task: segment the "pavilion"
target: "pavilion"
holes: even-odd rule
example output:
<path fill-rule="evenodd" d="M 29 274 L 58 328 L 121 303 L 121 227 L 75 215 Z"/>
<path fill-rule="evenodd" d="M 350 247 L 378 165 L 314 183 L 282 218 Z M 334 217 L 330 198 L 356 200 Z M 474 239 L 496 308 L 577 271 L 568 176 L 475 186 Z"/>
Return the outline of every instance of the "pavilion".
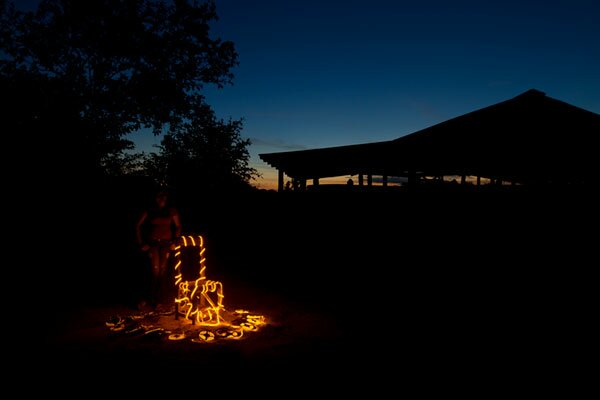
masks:
<path fill-rule="evenodd" d="M 549 97 L 537 90 L 533 89 L 513 98 L 446 121 L 391 141 L 296 151 L 260 154 L 261 159 L 278 170 L 278 191 L 283 190 L 284 174 L 292 178 L 300 189 L 305 189 L 307 180 L 311 179 L 314 186 L 318 186 L 320 178 L 352 175 L 358 175 L 358 186 L 365 186 L 372 186 L 374 176 L 381 176 L 382 185 L 387 187 L 388 177 L 404 177 L 410 185 L 431 180 L 443 180 L 443 176 L 457 176 L 464 185 L 470 176 L 480 186 L 482 178 L 491 183 L 508 183 L 526 185 L 572 184 L 579 185 L 597 183 L 599 179 L 598 170 L 599 161 L 595 144 L 600 138 L 600 115 Z"/>

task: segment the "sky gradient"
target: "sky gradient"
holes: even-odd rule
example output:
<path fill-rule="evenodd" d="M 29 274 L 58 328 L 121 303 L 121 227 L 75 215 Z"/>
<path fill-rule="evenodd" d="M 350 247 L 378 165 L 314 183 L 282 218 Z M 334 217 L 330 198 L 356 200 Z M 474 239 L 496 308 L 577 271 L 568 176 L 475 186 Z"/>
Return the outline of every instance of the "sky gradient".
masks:
<path fill-rule="evenodd" d="M 426 1 L 411 2 L 379 0 L 366 1 L 286 0 L 216 0 L 220 20 L 214 27 L 216 34 L 235 43 L 241 58 L 234 85 L 219 91 L 207 90 L 207 98 L 220 116 L 245 117 L 244 135 L 252 139 L 252 163 L 264 176 L 258 183 L 261 187 L 274 188 L 276 172 L 258 159 L 260 153 L 370 142 L 393 139 L 445 120 L 515 96 L 531 88 L 537 88 L 557 98 L 600 114 L 600 3 L 595 1 Z"/>
<path fill-rule="evenodd" d="M 315 148 L 393 139 L 445 120 L 515 96 L 531 88 L 539 89 L 548 95 L 600 114 L 600 1 L 538 1 L 526 0 L 480 1 L 307 0 L 215 0 L 220 20 L 213 25 L 214 35 L 235 42 L 241 64 L 235 68 L 234 85 L 222 89 L 206 88 L 207 99 L 221 118 L 245 118 L 243 135 L 252 139 L 251 163 L 263 176 L 255 184 L 263 188 L 275 188 L 275 171 L 257 158 L 259 153 Z M 139 148 L 147 151 L 158 139 L 146 133 L 132 135 Z"/>

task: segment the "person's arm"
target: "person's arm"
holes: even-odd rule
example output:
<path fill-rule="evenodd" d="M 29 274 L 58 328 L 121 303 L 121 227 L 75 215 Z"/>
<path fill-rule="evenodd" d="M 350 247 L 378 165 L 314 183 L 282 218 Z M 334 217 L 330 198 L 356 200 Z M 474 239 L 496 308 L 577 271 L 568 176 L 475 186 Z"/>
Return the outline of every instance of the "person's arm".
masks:
<path fill-rule="evenodd" d="M 174 235 L 175 233 L 175 238 L 178 238 L 181 234 L 182 228 L 179 214 L 177 210 L 175 210 L 173 211 L 172 220 L 175 226 L 175 228 Z"/>
<path fill-rule="evenodd" d="M 148 215 L 147 212 L 143 212 L 135 225 L 136 241 L 143 251 L 146 251 L 149 247 L 148 245 L 143 243 L 142 238 L 141 231 L 141 227 L 147 218 Z"/>

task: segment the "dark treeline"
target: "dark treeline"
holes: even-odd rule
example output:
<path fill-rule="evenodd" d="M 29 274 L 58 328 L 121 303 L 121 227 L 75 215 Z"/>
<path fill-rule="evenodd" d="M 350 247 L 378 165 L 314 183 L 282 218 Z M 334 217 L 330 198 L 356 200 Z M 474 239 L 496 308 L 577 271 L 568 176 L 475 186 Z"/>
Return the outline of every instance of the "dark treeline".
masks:
<path fill-rule="evenodd" d="M 0 5 L 0 92 L 2 108 L 3 132 L 19 152 L 19 163 L 9 175 L 18 174 L 19 199 L 25 206 L 27 232 L 44 232 L 48 255 L 67 248 L 71 257 L 51 261 L 61 266 L 52 270 L 42 267 L 48 259 L 31 264 L 34 274 L 42 273 L 54 281 L 80 274 L 102 281 L 113 281 L 121 259 L 135 257 L 131 247 L 134 220 L 158 188 L 168 189 L 175 204 L 187 210 L 206 202 L 253 190 L 249 183 L 257 172 L 249 166 L 248 140 L 242 137 L 242 120 L 220 120 L 202 94 L 206 84 L 221 87 L 233 83 L 233 68 L 239 63 L 234 43 L 211 36 L 210 25 L 218 16 L 213 1 L 104 0 L 82 1 L 70 0 L 42 0 L 34 12 L 20 12 L 11 1 L 1 0 Z M 158 150 L 150 154 L 136 152 L 129 135 L 141 130 L 149 135 L 164 134 Z"/>
<path fill-rule="evenodd" d="M 41 163 L 40 170 L 65 187 L 87 185 L 95 187 L 109 177 L 128 175 L 146 176 L 155 183 L 175 188 L 189 185 L 193 181 L 209 191 L 236 190 L 246 186 L 256 172 L 248 166 L 248 141 L 241 137 L 242 121 L 218 119 L 201 92 L 205 85 L 225 86 L 233 81 L 232 68 L 238 64 L 238 57 L 232 42 L 210 37 L 210 23 L 218 17 L 213 2 L 188 2 L 95 0 L 85 3 L 67 0 L 42 0 L 36 12 L 21 13 L 8 1 L 0 2 L 0 80 L 6 131 L 33 150 Z M 157 154 L 136 154 L 128 135 L 140 130 L 165 135 Z"/>

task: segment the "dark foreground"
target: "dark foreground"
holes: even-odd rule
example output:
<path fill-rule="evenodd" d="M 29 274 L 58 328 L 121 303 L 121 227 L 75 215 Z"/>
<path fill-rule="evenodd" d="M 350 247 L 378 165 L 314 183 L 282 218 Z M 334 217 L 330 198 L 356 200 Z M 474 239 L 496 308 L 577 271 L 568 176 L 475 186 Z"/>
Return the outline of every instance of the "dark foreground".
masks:
<path fill-rule="evenodd" d="M 95 235 L 75 238 L 62 275 L 48 276 L 48 305 L 44 323 L 47 328 L 39 364 L 61 375 L 94 381 L 126 380 L 129 375 L 176 377 L 206 375 L 231 382 L 294 382 L 304 387 L 323 381 L 335 387 L 366 386 L 376 390 L 406 382 L 424 387 L 469 388 L 479 385 L 509 391 L 508 386 L 521 383 L 574 390 L 593 373 L 586 366 L 596 292 L 592 275 L 597 262 L 595 241 L 586 232 L 594 220 L 593 200 L 587 195 L 512 193 L 358 193 L 354 194 L 310 193 L 292 195 L 260 194 L 211 203 L 181 205 L 185 231 L 207 236 L 209 276 L 225 283 L 226 303 L 266 314 L 272 324 L 247 340 L 207 345 L 111 335 L 103 323 L 111 315 L 133 313 L 144 263 L 131 241 L 136 207 L 109 205 L 90 220 L 99 225 Z"/>

